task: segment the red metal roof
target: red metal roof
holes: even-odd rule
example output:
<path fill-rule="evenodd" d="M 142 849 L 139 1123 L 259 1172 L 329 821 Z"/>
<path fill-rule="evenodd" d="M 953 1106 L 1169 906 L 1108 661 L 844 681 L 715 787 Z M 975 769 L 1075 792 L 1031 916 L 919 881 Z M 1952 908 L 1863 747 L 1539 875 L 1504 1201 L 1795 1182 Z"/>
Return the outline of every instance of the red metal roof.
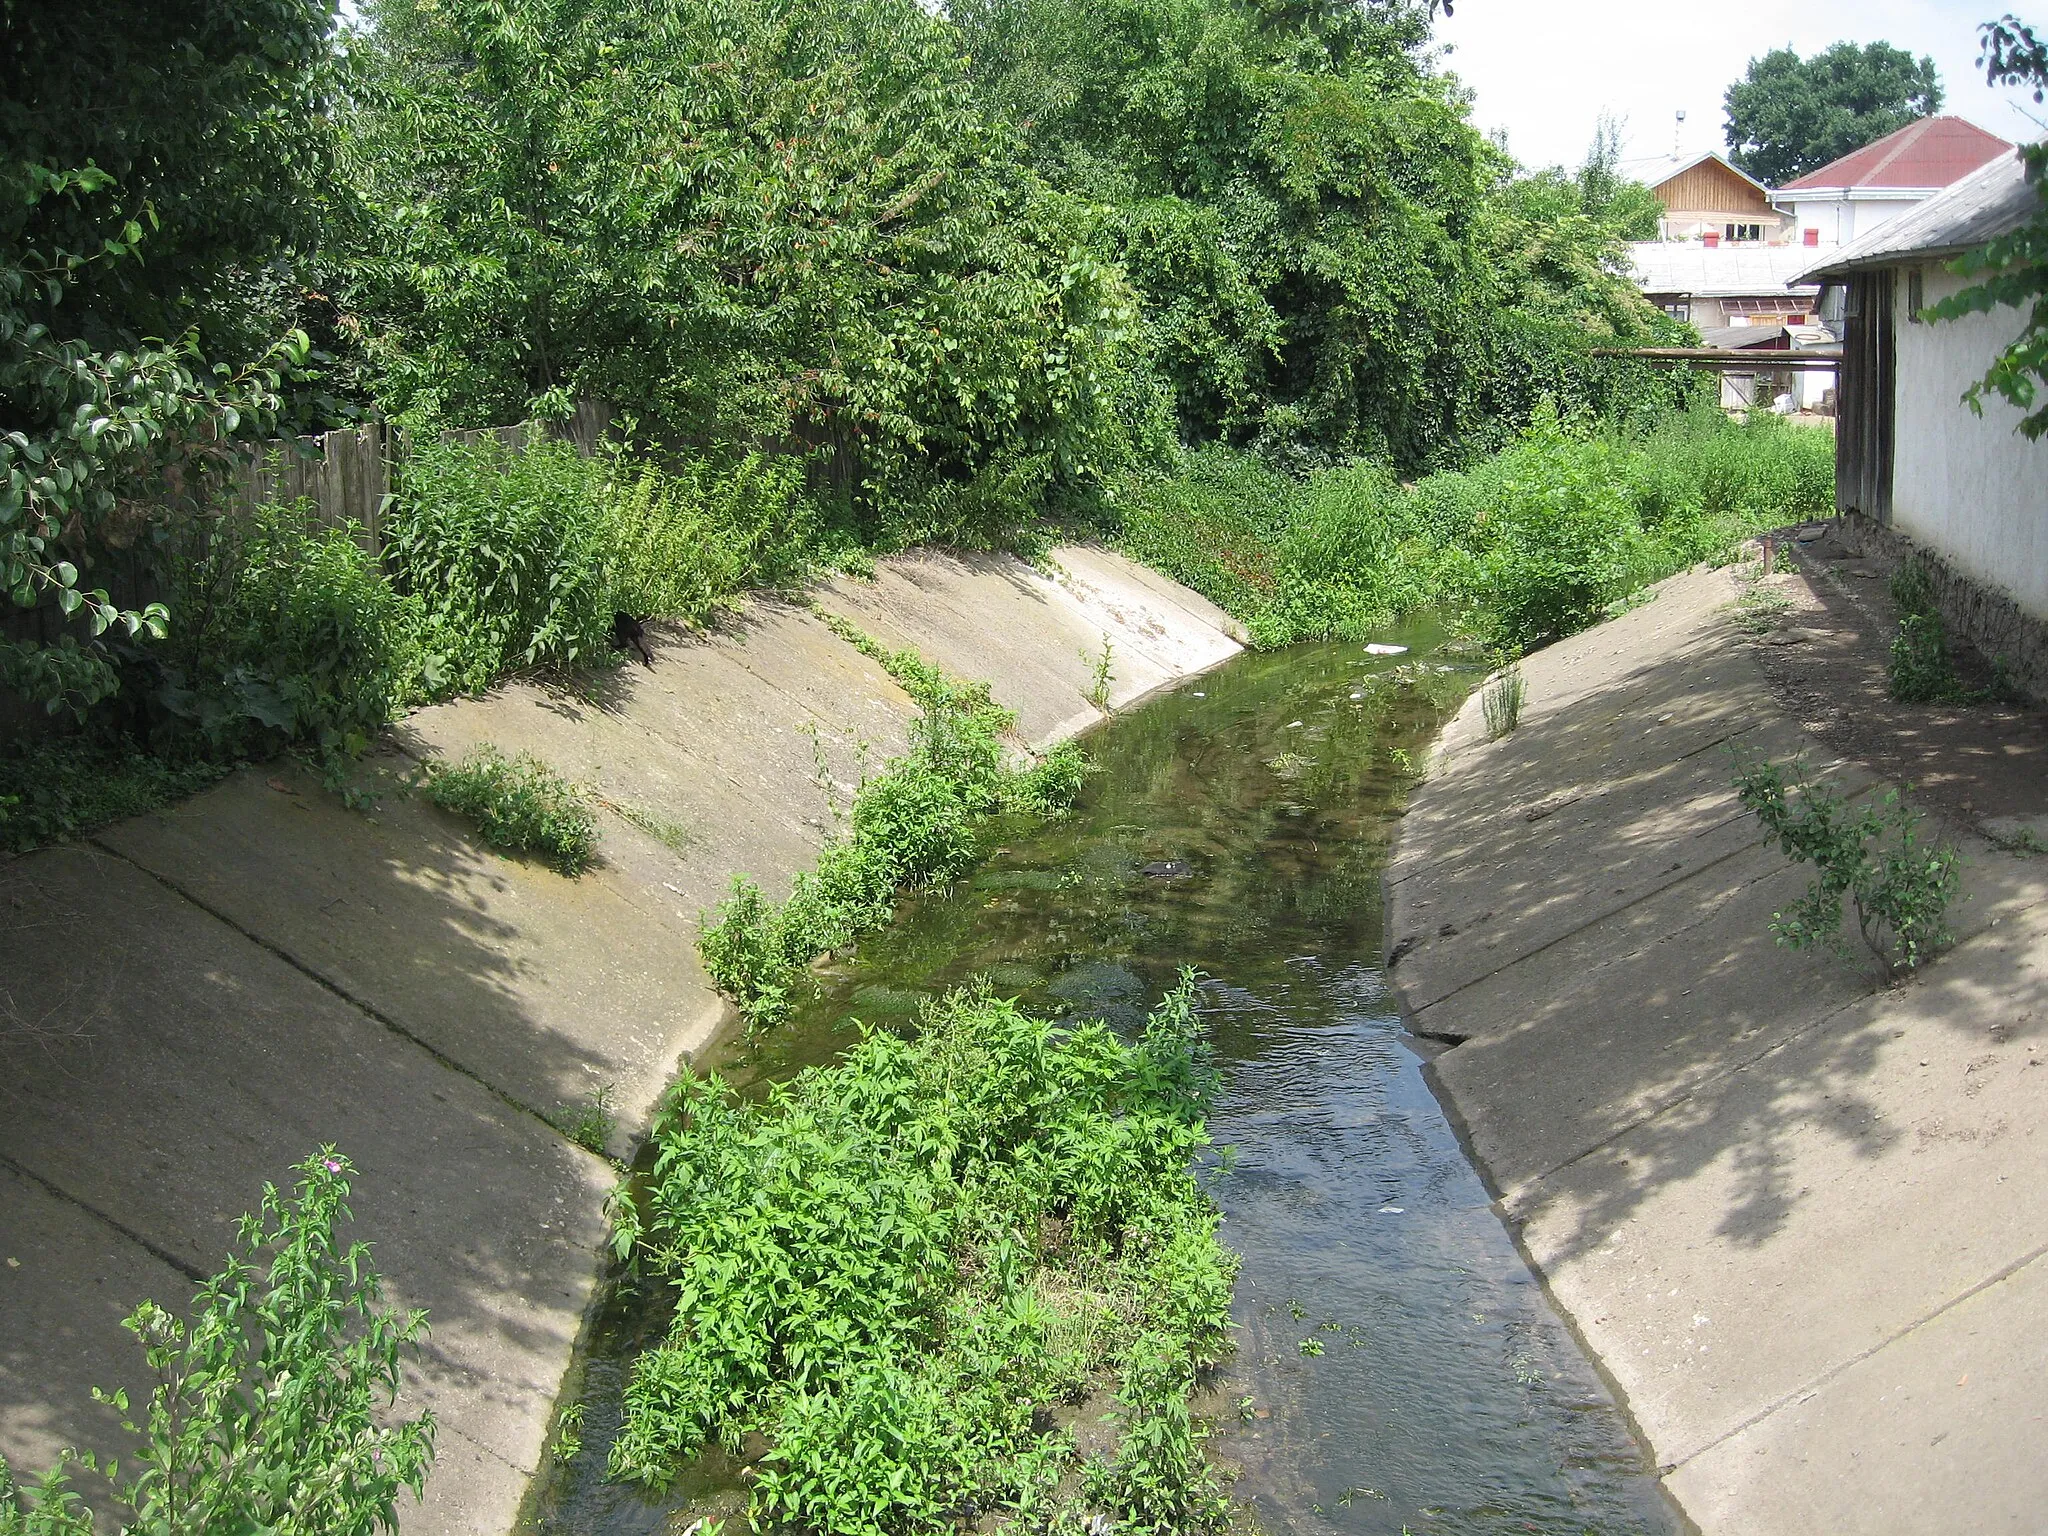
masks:
<path fill-rule="evenodd" d="M 2013 148 L 2009 143 L 1958 116 L 1934 116 L 1916 121 L 1777 189 L 1780 194 L 1805 190 L 1855 188 L 1944 188 Z"/>

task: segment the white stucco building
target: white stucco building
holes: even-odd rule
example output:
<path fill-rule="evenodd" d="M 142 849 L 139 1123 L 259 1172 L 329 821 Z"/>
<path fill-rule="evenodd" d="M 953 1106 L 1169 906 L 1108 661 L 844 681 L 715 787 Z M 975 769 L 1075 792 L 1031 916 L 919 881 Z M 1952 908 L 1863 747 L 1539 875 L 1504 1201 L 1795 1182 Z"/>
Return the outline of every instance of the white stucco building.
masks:
<path fill-rule="evenodd" d="M 2008 150 L 1978 171 L 1840 249 L 1819 257 L 1801 277 L 1840 292 L 1843 342 L 1838 405 L 1837 509 L 1881 543 L 1908 544 L 1938 561 L 1949 586 L 1958 577 L 1970 590 L 1944 591 L 1943 608 L 1987 655 L 2005 656 L 2033 690 L 2048 698 L 2048 439 L 2029 440 L 2016 430 L 2023 413 L 1995 395 L 1985 399 L 1979 415 L 1960 398 L 2022 329 L 2024 316 L 2011 306 L 1951 321 L 1932 321 L 1925 309 L 1967 284 L 1948 270 L 1953 258 L 2019 226 L 2042 209 L 2043 189 L 2027 180 L 2021 155 Z M 1823 314 L 1837 312 L 1824 293 Z"/>
<path fill-rule="evenodd" d="M 1790 219 L 1789 239 L 1808 247 L 1829 247 L 1849 244 L 1923 202 L 2013 148 L 2009 143 L 1960 117 L 1939 116 L 1920 119 L 1776 190 L 1770 202 Z"/>

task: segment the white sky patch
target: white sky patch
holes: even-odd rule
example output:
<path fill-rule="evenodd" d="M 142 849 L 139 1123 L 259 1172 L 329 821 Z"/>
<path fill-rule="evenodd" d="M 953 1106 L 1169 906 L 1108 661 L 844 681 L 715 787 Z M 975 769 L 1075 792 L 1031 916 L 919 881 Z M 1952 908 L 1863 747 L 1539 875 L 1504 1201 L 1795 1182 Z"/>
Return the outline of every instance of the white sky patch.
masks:
<path fill-rule="evenodd" d="M 2048 108 L 2033 103 L 2030 91 L 1990 89 L 1976 65 L 1978 25 L 2013 8 L 2038 24 L 2048 22 L 2040 5 L 2014 6 L 2007 0 L 1720 0 L 1663 5 L 1655 0 L 1456 0 L 1455 16 L 1437 20 L 1443 63 L 1476 93 L 1472 121 L 1483 130 L 1506 129 L 1510 150 L 1527 165 L 1577 164 L 1584 156 L 1603 108 L 1625 118 L 1626 157 L 1667 153 L 1673 148 L 1676 110 L 1688 113 L 1677 140 L 1687 154 L 1725 148 L 1722 95 L 1754 58 L 1783 45 L 1806 57 L 1837 41 L 1884 42 L 1935 60 L 1945 95 L 1944 108 L 2016 143 L 2040 139 Z"/>

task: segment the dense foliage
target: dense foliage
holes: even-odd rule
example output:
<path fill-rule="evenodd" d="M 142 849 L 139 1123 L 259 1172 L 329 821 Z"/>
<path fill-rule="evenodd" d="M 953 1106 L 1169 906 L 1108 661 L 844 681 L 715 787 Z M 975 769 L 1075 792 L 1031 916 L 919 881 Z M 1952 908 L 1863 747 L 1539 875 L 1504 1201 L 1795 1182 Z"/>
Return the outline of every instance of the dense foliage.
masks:
<path fill-rule="evenodd" d="M 1016 160 L 1008 132 L 976 103 L 951 28 L 910 0 L 643 0 L 633 5 L 381 1 L 358 57 L 364 79 L 351 125 L 350 161 L 367 190 L 366 243 L 348 283 L 389 410 L 471 426 L 594 394 L 690 440 L 811 446 L 844 476 L 864 511 L 919 533 L 1018 518 L 1052 475 L 1087 471 L 1105 428 L 1104 372 L 1133 318 L 1121 279 L 1085 249 L 1085 211 L 1050 192 Z"/>
<path fill-rule="evenodd" d="M 0 635 L 0 684 L 37 707 L 82 714 L 118 688 L 108 631 L 144 638 L 163 634 L 169 618 L 161 604 L 111 599 L 166 519 L 197 506 L 226 436 L 266 429 L 312 391 L 280 393 L 309 359 L 292 261 L 314 243 L 334 132 L 326 108 L 332 12 L 327 0 L 84 0 L 70 5 L 9 6 L 0 35 L 0 584 L 18 608 L 46 610 L 40 622 Z"/>
<path fill-rule="evenodd" d="M 840 620 L 834 627 L 889 669 L 918 705 L 909 750 L 859 786 L 844 834 L 826 845 L 815 871 L 800 873 L 786 902 L 774 903 L 744 874 L 735 877 L 732 893 L 707 924 L 699 945 L 708 975 L 737 1005 L 750 1028 L 772 1025 L 787 1015 L 796 978 L 811 960 L 889 922 L 899 890 L 944 881 L 966 869 L 978 854 L 977 830 L 989 817 L 1006 810 L 1053 816 L 1070 808 L 1081 783 L 1083 760 L 1071 743 L 1056 746 L 1028 768 L 1012 767 L 1004 740 L 1016 717 L 991 699 L 987 683 L 956 683 L 910 651 L 890 652 Z"/>
<path fill-rule="evenodd" d="M 1940 112 L 1944 96 L 1931 56 L 1918 58 L 1881 40 L 1863 46 L 1841 41 L 1804 60 L 1790 48 L 1775 49 L 1751 61 L 1743 79 L 1730 85 L 1725 95 L 1725 136 L 1733 163 L 1766 185 L 1777 186 L 1814 170 L 1916 120 Z"/>
<path fill-rule="evenodd" d="M 1609 404 L 1618 372 L 1587 357 L 1593 344 L 1647 340 L 1661 320 L 1623 278 L 1618 230 L 1546 179 L 1518 185 L 1510 162 L 1469 125 L 1460 89 L 1425 60 L 1429 18 L 1420 5 L 1262 5 L 1220 0 L 956 0 L 952 8 L 986 96 L 1028 135 L 1035 163 L 1049 180 L 1103 210 L 1098 242 L 1139 290 L 1148 368 L 1168 391 L 1179 436 L 1192 443 L 1222 437 L 1285 463 L 1364 454 L 1409 469 L 1450 463 L 1523 419 L 1543 391 Z"/>
<path fill-rule="evenodd" d="M 635 1363 L 610 1464 L 616 1475 L 663 1487 L 702 1446 L 768 1439 L 749 1513 L 758 1524 L 848 1536 L 950 1531 L 980 1510 L 1016 1511 L 1036 1529 L 1075 1529 L 1089 1507 L 1131 1532 L 1185 1533 L 1214 1528 L 1222 1510 L 1187 1403 L 1195 1372 L 1225 1352 L 1234 1261 L 1217 1240 L 1218 1211 L 1193 1174 L 1214 1077 L 1187 976 L 1128 1044 L 1099 1021 L 1059 1027 L 986 995 L 956 994 L 929 1008 L 913 1039 L 874 1032 L 835 1066 L 809 1071 L 759 1105 L 686 1072 L 655 1120 L 655 1159 L 643 1201 L 622 1211 L 621 1243 L 675 1298 L 669 1336 Z M 1118 1449 L 1084 1461 L 1052 1410 L 1091 1391 L 1118 1401 Z"/>
<path fill-rule="evenodd" d="M 1980 413 L 1986 394 L 2000 395 L 2024 414 L 2018 430 L 2031 440 L 2048 435 L 2048 292 L 2048 139 L 2022 148 L 2027 177 L 2041 195 L 2037 212 L 2021 226 L 1960 259 L 1956 269 L 1980 281 L 1929 308 L 1929 316 L 1938 320 L 2014 306 L 2025 316 L 2020 334 L 1994 358 L 1982 379 L 1968 389 L 1963 399 Z M 1984 64 L 1992 84 L 2032 86 L 2036 102 L 2048 97 L 2048 47 L 2030 27 L 2011 15 L 1983 27 Z"/>
<path fill-rule="evenodd" d="M 1523 440 L 1468 469 L 1435 474 L 1405 487 L 1371 464 L 1328 469 L 1296 481 L 1247 456 L 1216 448 L 1189 454 L 1175 473 L 1133 478 L 1119 496 L 1123 547 L 1214 599 L 1246 624 L 1260 643 L 1360 634 L 1403 610 L 1434 603 L 1477 604 L 1474 620 L 1505 648 L 1525 648 L 1586 626 L 1637 588 L 1694 562 L 1722 554 L 1747 532 L 1794 518 L 1826 515 L 1832 496 L 1832 434 L 1758 414 L 1741 426 L 1702 406 L 1641 433 L 1623 434 L 1543 415 Z"/>
<path fill-rule="evenodd" d="M 103 1469 L 123 1511 L 123 1536 L 209 1536 L 258 1531 L 281 1536 L 361 1536 L 396 1531 L 398 1498 L 421 1490 L 433 1455 L 435 1421 L 429 1411 L 410 1421 L 393 1417 L 403 1357 L 415 1353 L 425 1332 L 424 1313 L 393 1315 L 381 1307 L 381 1281 L 362 1242 L 344 1246 L 336 1229 L 349 1218 L 350 1163 L 329 1147 L 297 1166 L 298 1185 L 287 1195 L 266 1184 L 258 1211 L 241 1219 L 238 1250 L 196 1295 L 190 1323 L 152 1302 L 143 1302 L 123 1324 L 142 1344 L 155 1381 L 141 1424 L 132 1422 L 127 1392 L 95 1392 L 139 1441 L 135 1453 Z M 30 1493 L 18 1488 L 0 1461 L 0 1536 L 92 1536 L 95 1522 L 75 1486 L 73 1468 L 101 1472 L 94 1458 L 68 1455 Z"/>

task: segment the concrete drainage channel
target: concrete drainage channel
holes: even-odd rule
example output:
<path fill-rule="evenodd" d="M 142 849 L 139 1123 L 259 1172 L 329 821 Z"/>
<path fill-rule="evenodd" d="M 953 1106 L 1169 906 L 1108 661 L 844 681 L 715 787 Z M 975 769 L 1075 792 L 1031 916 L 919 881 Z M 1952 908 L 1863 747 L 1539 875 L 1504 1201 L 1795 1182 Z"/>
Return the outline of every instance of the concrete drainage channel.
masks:
<path fill-rule="evenodd" d="M 2040 1112 L 2048 1001 L 2048 858 L 2002 849 L 1961 826 L 1934 829 L 1964 852 L 1966 897 L 1949 914 L 1958 942 L 1921 976 L 1893 989 L 1833 955 L 1777 948 L 1769 924 L 1811 878 L 1762 841 L 1734 798 L 1732 748 L 1826 765 L 1847 794 L 1885 792 L 1868 769 L 1838 759 L 1778 708 L 1731 618 L 1739 588 L 1729 572 L 1700 570 L 1663 583 L 1652 602 L 1528 658 L 1529 705 L 1515 734 L 1488 743 L 1473 700 L 1443 733 L 1432 780 L 1414 794 L 1388 875 L 1392 969 L 1412 1031 L 1455 1044 L 1430 1067 L 1525 1254 L 1625 1397 L 1679 1504 L 1702 1530 L 1755 1536 L 2039 1529 L 2048 1486 L 2037 1444 L 2047 1403 L 2037 1318 L 2047 1289 L 2048 1184 Z"/>
<path fill-rule="evenodd" d="M 484 851 L 432 807 L 396 793 L 355 812 L 289 765 L 249 769 L 175 810 L 112 827 L 89 844 L 34 853 L 0 868 L 0 1003 L 0 1431 L 0 1452 L 19 1468 L 46 1466 L 63 1445 L 106 1449 L 119 1439 L 113 1413 L 91 1403 L 92 1386 L 143 1386 L 140 1353 L 119 1322 L 142 1297 L 181 1303 L 230 1249 L 235 1218 L 297 1159 L 331 1141 L 359 1164 L 355 1210 L 397 1306 L 429 1309 L 433 1332 L 404 1400 L 437 1413 L 441 1437 L 424 1504 L 401 1511 L 407 1533 L 502 1532 L 512 1525 L 595 1288 L 611 1168 L 550 1124 L 607 1088 L 623 1152 L 679 1064 L 705 1047 L 725 1015 L 696 960 L 697 916 L 744 870 L 779 897 L 833 826 L 831 791 L 902 748 L 913 707 L 896 684 L 804 607 L 762 601 L 716 637 L 663 639 L 652 671 L 630 666 L 576 693 L 525 682 L 413 715 L 372 770 L 394 782 L 415 757 L 459 754 L 480 740 L 532 751 L 601 797 L 603 864 L 577 881 Z M 1067 738 L 1100 718 L 1097 668 L 1107 642 L 1113 708 L 1236 653 L 1232 622 L 1199 596 L 1098 548 L 1062 548 L 1045 570 L 1008 558 L 921 554 L 884 561 L 873 582 L 841 579 L 815 593 L 816 606 L 966 678 L 989 680 L 1032 745 Z"/>

